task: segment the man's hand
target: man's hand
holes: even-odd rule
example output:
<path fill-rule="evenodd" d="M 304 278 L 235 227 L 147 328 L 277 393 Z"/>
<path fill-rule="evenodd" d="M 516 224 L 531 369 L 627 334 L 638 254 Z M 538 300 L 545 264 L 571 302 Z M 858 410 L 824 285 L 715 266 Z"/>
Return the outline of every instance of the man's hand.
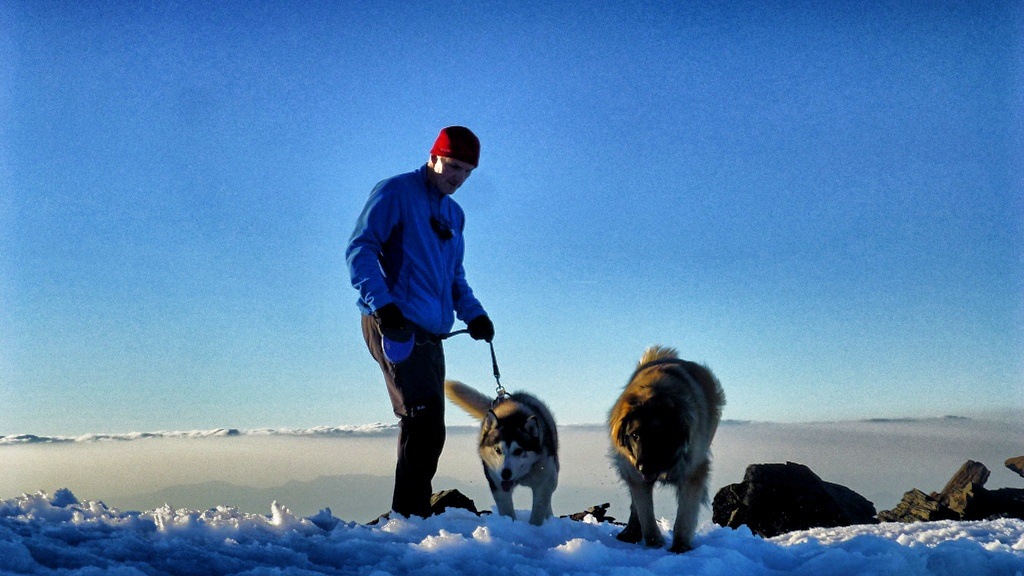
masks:
<path fill-rule="evenodd" d="M 389 303 L 376 310 L 374 314 L 378 320 L 381 330 L 398 330 L 406 327 L 407 322 L 400 308 L 394 303 Z"/>
<path fill-rule="evenodd" d="M 487 315 L 480 315 L 469 322 L 467 326 L 471 337 L 476 340 L 483 340 L 490 343 L 493 338 L 495 333 L 493 324 Z"/>

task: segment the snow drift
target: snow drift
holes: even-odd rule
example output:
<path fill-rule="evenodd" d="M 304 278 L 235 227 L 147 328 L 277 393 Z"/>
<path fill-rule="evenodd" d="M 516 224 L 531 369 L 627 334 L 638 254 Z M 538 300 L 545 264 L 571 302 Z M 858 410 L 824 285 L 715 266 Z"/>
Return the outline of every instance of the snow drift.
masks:
<path fill-rule="evenodd" d="M 393 574 L 495 574 L 569 574 L 700 575 L 791 574 L 994 575 L 1016 576 L 1024 574 L 1024 521 L 1004 519 L 969 523 L 945 522 L 879 525 L 800 531 L 764 541 L 744 528 L 735 530 L 706 525 L 697 535 L 694 551 L 681 555 L 622 543 L 613 538 L 620 528 L 613 524 L 554 519 L 538 527 L 494 515 L 479 517 L 467 511 L 453 509 L 429 519 L 393 519 L 374 527 L 338 520 L 327 510 L 306 518 L 297 517 L 275 501 L 269 515 L 247 514 L 226 506 L 203 511 L 162 508 L 143 512 L 119 511 L 97 501 L 79 501 L 68 489 L 0 501 L 0 570 L 7 574 L 232 575 Z"/>

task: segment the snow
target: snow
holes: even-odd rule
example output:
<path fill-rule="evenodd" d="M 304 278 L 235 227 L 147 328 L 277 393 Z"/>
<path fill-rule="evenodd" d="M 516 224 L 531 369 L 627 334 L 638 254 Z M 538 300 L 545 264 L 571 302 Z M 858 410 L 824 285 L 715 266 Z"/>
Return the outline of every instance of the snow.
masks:
<path fill-rule="evenodd" d="M 706 524 L 697 535 L 695 550 L 681 555 L 619 542 L 614 537 L 620 527 L 588 519 L 583 522 L 555 518 L 538 527 L 494 515 L 479 517 L 467 511 L 450 509 L 444 514 L 426 519 L 394 518 L 375 526 L 340 521 L 327 510 L 303 519 L 275 501 L 268 515 L 244 513 L 235 508 L 223 506 L 203 511 L 164 507 L 143 512 L 120 511 L 97 501 L 81 501 L 67 489 L 50 494 L 43 492 L 0 501 L 0 571 L 5 574 L 120 575 L 278 575 L 345 574 L 376 576 L 411 574 L 453 576 L 461 574 L 527 575 L 554 574 L 655 576 L 660 574 L 743 575 L 807 574 L 948 575 L 1024 575 L 1024 521 L 1005 519 L 969 523 L 947 522 L 878 525 L 801 531 L 766 540 L 743 528 L 734 530 Z"/>
<path fill-rule="evenodd" d="M 39 436 L 31 434 L 0 436 L 0 446 L 9 445 L 73 443 L 85 443 L 107 441 L 127 441 L 164 438 L 175 438 L 194 439 L 243 436 L 331 437 L 387 435 L 397 434 L 398 428 L 397 424 L 374 423 L 362 425 L 321 426 L 309 428 L 266 428 L 245 430 L 233 428 L 222 428 L 203 430 L 115 433 L 103 434 L 93 433 L 76 436 Z"/>

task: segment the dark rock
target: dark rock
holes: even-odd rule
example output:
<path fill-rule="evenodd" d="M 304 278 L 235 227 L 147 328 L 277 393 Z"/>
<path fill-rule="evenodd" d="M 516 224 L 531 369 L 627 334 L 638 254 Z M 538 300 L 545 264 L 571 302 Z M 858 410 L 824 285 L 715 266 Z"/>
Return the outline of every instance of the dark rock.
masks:
<path fill-rule="evenodd" d="M 850 520 L 850 524 L 867 524 L 876 523 L 875 516 L 876 510 L 872 502 L 846 486 L 829 482 L 823 482 L 825 489 L 839 507 L 844 517 Z"/>
<path fill-rule="evenodd" d="M 792 531 L 817 527 L 832 527 L 875 522 L 875 510 L 872 503 L 847 487 L 823 481 L 807 467 L 796 463 L 788 462 L 784 464 L 760 464 L 748 466 L 742 483 L 725 486 L 715 495 L 713 503 L 713 521 L 722 526 L 735 527 L 746 525 L 755 533 L 765 537 L 770 537 Z"/>
<path fill-rule="evenodd" d="M 987 492 L 982 485 L 970 483 L 948 493 L 944 490 L 940 500 L 958 519 L 981 519 L 989 517 Z"/>
<path fill-rule="evenodd" d="M 748 487 L 741 483 L 725 485 L 715 494 L 712 504 L 712 521 L 721 526 L 736 526 L 743 524 L 736 519 L 740 514 L 740 510 Z"/>
<path fill-rule="evenodd" d="M 1005 462 L 1005 466 L 1012 471 L 1024 477 L 1024 456 L 1018 456 L 1018 457 L 1007 459 Z"/>
<path fill-rule="evenodd" d="M 1024 520 L 1024 489 L 1003 488 L 988 492 L 991 510 L 987 518 L 992 517 L 1006 517 L 1020 519 Z"/>
<path fill-rule="evenodd" d="M 901 501 L 894 509 L 880 512 L 878 516 L 879 520 L 889 522 L 910 522 L 948 520 L 983 520 L 995 517 L 1008 517 L 1024 519 L 1024 490 L 1005 488 L 993 491 L 987 490 L 984 486 L 991 472 L 982 464 L 974 461 L 967 461 L 953 476 L 940 493 L 934 493 L 927 495 L 916 489 L 907 492 Z"/>
<path fill-rule="evenodd" d="M 978 488 L 983 487 L 990 475 L 990 471 L 982 464 L 972 460 L 968 460 L 961 467 L 947 483 L 939 495 L 940 502 L 947 505 L 950 498 L 972 485 Z"/>
<path fill-rule="evenodd" d="M 938 501 L 952 512 L 957 519 L 980 519 L 988 517 L 986 491 L 983 487 L 990 475 L 988 468 L 979 462 L 969 460 L 963 464 L 937 496 Z"/>
<path fill-rule="evenodd" d="M 926 494 L 915 488 L 905 493 L 903 498 L 894 509 L 878 512 L 878 520 L 885 522 L 900 522 L 909 523 L 923 521 L 952 520 L 956 517 L 954 513 L 940 503 L 938 499 L 934 496 Z"/>
<path fill-rule="evenodd" d="M 475 514 L 480 515 L 482 514 L 476 509 L 474 501 L 455 489 L 450 489 L 432 494 L 430 502 L 431 510 L 430 515 L 437 515 L 442 513 L 449 508 L 457 508 L 469 510 Z M 369 525 L 376 525 L 390 519 L 392 512 L 389 511 L 383 514 L 367 523 Z"/>
<path fill-rule="evenodd" d="M 607 511 L 610 506 L 610 503 L 603 503 L 605 504 L 596 505 L 589 507 L 582 512 L 574 513 L 567 516 L 563 516 L 575 521 L 584 521 L 587 515 L 591 515 L 599 522 L 604 522 L 615 523 L 615 518 L 607 515 Z"/>
<path fill-rule="evenodd" d="M 455 489 L 451 489 L 432 494 L 431 500 L 431 514 L 435 515 L 443 513 L 447 508 L 454 508 L 465 509 L 479 515 L 479 513 L 475 505 L 474 501 Z"/>

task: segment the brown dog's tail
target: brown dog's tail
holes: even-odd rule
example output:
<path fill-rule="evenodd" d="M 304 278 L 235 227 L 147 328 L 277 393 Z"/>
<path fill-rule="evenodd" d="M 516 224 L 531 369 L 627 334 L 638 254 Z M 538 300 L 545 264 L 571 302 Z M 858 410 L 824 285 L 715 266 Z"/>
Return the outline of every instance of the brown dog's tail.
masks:
<path fill-rule="evenodd" d="M 659 345 L 655 345 L 646 349 L 641 358 L 638 364 L 639 367 L 652 362 L 665 359 L 678 359 L 678 353 L 676 349 Z"/>
<path fill-rule="evenodd" d="M 478 420 L 483 420 L 487 413 L 491 408 L 492 402 L 491 398 L 472 388 L 458 381 L 447 380 L 444 382 L 445 394 L 450 400 Z"/>

